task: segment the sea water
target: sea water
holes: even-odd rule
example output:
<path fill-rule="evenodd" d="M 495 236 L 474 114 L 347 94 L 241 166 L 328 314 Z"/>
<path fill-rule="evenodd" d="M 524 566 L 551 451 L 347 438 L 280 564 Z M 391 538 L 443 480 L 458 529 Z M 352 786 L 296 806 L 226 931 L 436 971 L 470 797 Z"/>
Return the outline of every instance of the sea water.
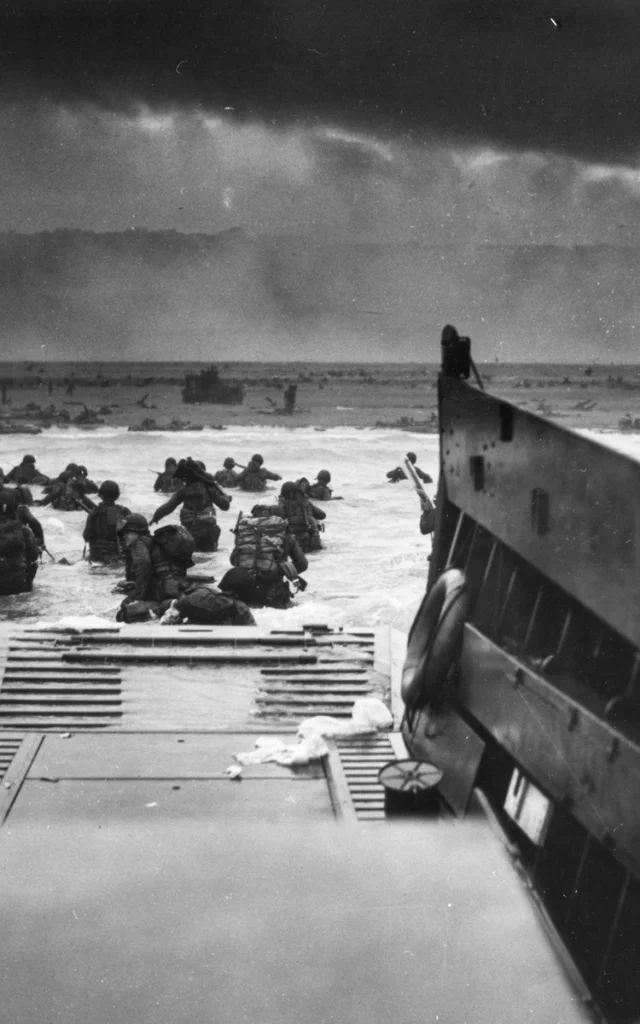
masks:
<path fill-rule="evenodd" d="M 286 480 L 307 476 L 312 482 L 321 468 L 331 471 L 333 489 L 344 500 L 318 503 L 327 514 L 321 552 L 309 554 L 308 589 L 295 597 L 295 606 L 287 610 L 259 609 L 254 612 L 259 625 L 271 628 L 296 627 L 305 623 L 325 623 L 331 626 L 372 626 L 382 622 L 407 630 L 426 586 L 431 540 L 419 534 L 420 502 L 410 481 L 392 484 L 386 480 L 387 471 L 401 464 L 408 450 L 417 451 L 419 464 L 435 481 L 425 489 L 434 498 L 438 464 L 438 436 L 348 428 L 291 430 L 277 427 L 230 427 L 225 431 L 146 433 L 104 428 L 92 432 L 54 429 L 33 437 L 15 435 L 3 438 L 1 465 L 6 472 L 30 451 L 42 472 L 54 477 L 71 461 L 87 465 L 92 480 L 116 479 L 121 489 L 120 503 L 149 517 L 168 496 L 154 493 L 155 472 L 162 470 L 166 457 L 192 457 L 204 461 L 209 471 L 218 470 L 228 455 L 244 465 L 256 451 L 263 455 L 266 466 Z M 83 557 L 82 531 L 87 517 L 83 512 L 67 512 L 34 506 L 33 511 L 43 524 L 47 546 L 57 561 L 53 562 L 45 553 L 31 594 L 0 598 L 0 619 L 55 621 L 68 616 L 93 615 L 113 620 L 122 597 L 112 591 L 123 570 L 92 567 Z M 232 531 L 240 511 L 248 513 L 256 502 L 274 501 L 282 484 L 270 481 L 266 494 L 251 494 L 230 488 L 233 499 L 229 512 L 217 511 L 221 534 L 218 551 L 212 554 L 198 553 L 193 571 L 220 579 L 229 567 L 234 538 Z M 161 523 L 179 522 L 178 509 Z M 36 497 L 42 494 L 41 488 L 32 488 Z M 59 564 L 62 557 L 72 564 Z"/>
<path fill-rule="evenodd" d="M 106 427 L 91 432 L 54 429 L 33 437 L 4 436 L 1 464 L 6 471 L 19 462 L 25 452 L 33 453 L 42 472 L 55 477 L 71 460 L 85 464 L 96 483 L 111 478 L 120 484 L 122 505 L 148 516 L 167 498 L 152 491 L 156 472 L 162 469 L 167 456 L 203 459 L 209 471 L 218 470 L 228 455 L 245 464 L 254 452 L 262 453 L 266 466 L 287 480 L 306 476 L 312 481 L 321 468 L 332 473 L 331 487 L 345 500 L 317 504 L 327 512 L 321 552 L 309 554 L 308 587 L 288 610 L 256 609 L 256 621 L 267 628 L 295 628 L 306 623 L 324 623 L 333 627 L 391 625 L 406 632 L 425 590 L 432 539 L 419 534 L 420 502 L 409 480 L 393 485 L 386 480 L 387 471 L 401 464 L 408 449 L 417 452 L 419 464 L 435 481 L 424 488 L 435 498 L 438 469 L 438 435 L 385 430 L 346 428 L 292 430 L 280 427 L 230 427 L 225 431 L 209 430 L 175 433 L 137 433 Z M 55 563 L 45 553 L 31 594 L 0 598 L 0 620 L 30 623 L 91 615 L 113 620 L 122 597 L 113 590 L 123 570 L 91 566 L 83 557 L 85 513 L 35 508 Z M 217 511 L 221 532 L 219 551 L 209 555 L 197 554 L 195 572 L 221 578 L 230 566 L 234 527 L 239 511 L 248 513 L 254 504 L 275 499 L 281 483 L 270 483 L 267 493 L 261 496 L 230 489 L 233 499 L 229 512 Z M 591 434 L 599 440 L 640 459 L 640 435 Z M 163 523 L 180 521 L 176 510 Z"/>

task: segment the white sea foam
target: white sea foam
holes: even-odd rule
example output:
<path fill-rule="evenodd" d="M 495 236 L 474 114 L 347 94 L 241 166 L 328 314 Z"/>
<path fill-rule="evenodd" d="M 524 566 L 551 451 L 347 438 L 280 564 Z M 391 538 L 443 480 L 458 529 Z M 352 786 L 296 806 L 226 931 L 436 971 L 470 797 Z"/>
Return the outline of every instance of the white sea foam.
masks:
<path fill-rule="evenodd" d="M 293 430 L 279 427 L 230 427 L 226 432 L 135 433 L 109 428 L 91 432 L 54 431 L 33 437 L 4 437 L 2 464 L 5 470 L 19 461 L 25 451 L 33 452 L 43 473 L 56 474 L 70 461 L 86 463 L 95 482 L 110 478 L 120 483 L 122 504 L 149 516 L 163 499 L 153 492 L 154 471 L 163 468 L 165 458 L 191 455 L 204 460 L 210 470 L 218 469 L 229 454 L 242 464 L 256 451 L 264 456 L 266 465 L 286 478 L 314 477 L 321 468 L 330 469 L 334 491 L 346 500 L 322 505 L 327 512 L 324 551 L 310 556 L 307 591 L 297 596 L 295 607 L 285 611 L 266 609 L 255 612 L 260 625 L 278 627 L 320 622 L 337 626 L 390 624 L 402 629 L 408 629 L 425 588 L 431 542 L 419 533 L 420 502 L 408 481 L 393 486 L 386 481 L 386 470 L 400 464 L 407 450 L 416 450 L 421 467 L 433 477 L 434 483 L 425 488 L 434 497 L 438 470 L 438 436 L 395 431 L 341 427 L 319 432 L 312 427 Z M 122 571 L 90 567 L 82 558 L 85 515 L 79 512 L 48 514 L 35 508 L 45 528 L 49 548 L 58 560 L 64 556 L 72 565 L 57 565 L 44 557 L 33 594 L 0 599 L 0 617 L 16 620 L 56 619 L 83 614 L 114 618 L 119 599 L 112 589 Z M 261 497 L 234 491 L 231 511 L 218 513 L 222 532 L 219 551 L 210 556 L 197 555 L 197 571 L 220 578 L 228 568 L 233 539 L 231 532 L 239 511 L 248 511 Z M 640 458 L 640 435 L 586 432 L 603 443 Z M 281 485 L 273 483 L 268 494 L 274 496 Z M 179 521 L 176 512 L 167 521 Z"/>
<path fill-rule="evenodd" d="M 165 458 L 192 455 L 205 461 L 209 470 L 220 468 L 226 455 L 244 464 L 254 452 L 262 453 L 266 466 L 282 475 L 283 480 L 314 476 L 321 468 L 331 470 L 334 492 L 346 500 L 322 504 L 327 513 L 323 552 L 309 555 L 308 590 L 297 596 L 295 607 L 285 611 L 266 609 L 255 612 L 260 625 L 279 627 L 318 622 L 339 626 L 389 623 L 405 630 L 410 625 L 425 586 L 431 542 L 419 533 L 420 505 L 409 481 L 394 485 L 386 481 L 386 471 L 400 464 L 407 450 L 416 450 L 421 467 L 435 479 L 426 489 L 434 497 L 437 475 L 438 437 L 398 431 L 361 429 L 342 427 L 319 432 L 312 427 L 293 430 L 280 427 L 231 427 L 227 430 L 164 434 L 131 432 L 109 428 L 89 432 L 61 430 L 27 438 L 16 435 L 4 438 L 2 465 L 6 472 L 27 450 L 35 455 L 42 472 L 55 476 L 69 461 L 85 463 L 96 483 L 108 478 L 118 480 L 123 505 L 149 516 L 164 498 L 153 493 L 154 471 L 162 469 Z M 81 614 L 114 617 L 119 598 L 112 590 L 122 571 L 90 567 L 82 558 L 85 515 L 80 512 L 50 514 L 33 510 L 42 520 L 49 547 L 57 559 L 66 558 L 72 565 L 59 565 L 44 557 L 33 594 L 0 599 L 0 617 L 52 620 Z M 228 568 L 233 539 L 231 532 L 239 511 L 248 511 L 261 497 L 234 491 L 231 511 L 218 513 L 222 532 L 219 551 L 210 556 L 197 555 L 197 571 L 221 577 Z M 275 497 L 280 485 L 272 484 L 268 494 Z M 166 522 L 179 521 L 176 512 Z"/>

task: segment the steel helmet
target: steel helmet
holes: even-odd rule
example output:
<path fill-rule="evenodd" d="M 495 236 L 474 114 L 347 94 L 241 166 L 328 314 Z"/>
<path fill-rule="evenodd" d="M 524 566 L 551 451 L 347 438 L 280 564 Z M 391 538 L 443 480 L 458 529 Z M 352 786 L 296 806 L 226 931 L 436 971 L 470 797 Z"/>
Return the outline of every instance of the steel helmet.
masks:
<path fill-rule="evenodd" d="M 316 478 L 318 481 L 326 483 L 330 482 L 331 478 L 331 475 L 329 471 L 324 469 L 319 471 Z"/>
<path fill-rule="evenodd" d="M 407 458 L 413 465 L 417 461 L 417 457 L 415 453 L 413 452 L 407 452 Z"/>
<path fill-rule="evenodd" d="M 30 454 L 27 454 L 23 456 L 23 463 L 35 463 L 36 461 L 36 457 Z"/>
<path fill-rule="evenodd" d="M 98 495 L 103 498 L 116 500 L 120 495 L 120 490 L 118 484 L 112 480 L 105 480 L 100 486 L 98 490 Z"/>
<path fill-rule="evenodd" d="M 232 469 L 235 465 L 235 462 L 233 458 L 229 457 L 224 459 L 223 466 L 228 469 Z"/>
<path fill-rule="evenodd" d="M 124 520 L 118 529 L 118 533 L 128 532 L 149 533 L 149 528 L 148 523 L 145 517 L 139 513 L 130 513 Z"/>
<path fill-rule="evenodd" d="M 264 461 L 263 457 L 259 454 L 254 454 L 251 459 L 251 462 L 256 463 L 254 464 L 262 465 Z"/>
<path fill-rule="evenodd" d="M 281 495 L 285 497 L 288 496 L 294 496 L 299 489 L 298 485 L 292 481 L 287 481 L 282 484 L 281 491 Z"/>

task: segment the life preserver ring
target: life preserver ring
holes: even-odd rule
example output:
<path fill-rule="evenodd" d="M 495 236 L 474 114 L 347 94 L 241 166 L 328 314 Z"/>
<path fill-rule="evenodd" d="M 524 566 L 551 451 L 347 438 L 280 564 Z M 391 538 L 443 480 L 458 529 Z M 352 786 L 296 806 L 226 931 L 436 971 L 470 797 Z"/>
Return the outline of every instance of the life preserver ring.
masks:
<path fill-rule="evenodd" d="M 402 675 L 401 694 L 406 707 L 417 707 L 436 700 L 440 697 L 451 670 L 460 658 L 463 636 L 463 627 L 470 611 L 470 597 L 464 572 L 453 568 L 444 571 L 425 596 L 418 610 L 409 634 L 408 647 Z"/>

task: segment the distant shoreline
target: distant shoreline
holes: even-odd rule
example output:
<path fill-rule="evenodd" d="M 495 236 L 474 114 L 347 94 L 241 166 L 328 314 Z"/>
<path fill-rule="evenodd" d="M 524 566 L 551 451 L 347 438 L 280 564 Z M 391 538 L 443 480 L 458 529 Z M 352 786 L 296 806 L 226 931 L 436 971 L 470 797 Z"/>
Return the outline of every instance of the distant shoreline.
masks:
<path fill-rule="evenodd" d="M 43 364 L 21 363 L 8 365 L 31 367 L 18 385 L 5 377 L 3 393 L 0 397 L 0 424 L 66 425 L 88 416 L 89 423 L 123 427 L 139 426 L 152 418 L 160 428 L 176 421 L 198 427 L 250 426 L 315 427 L 322 429 L 339 426 L 400 429 L 415 433 L 433 433 L 437 428 L 437 365 L 389 364 L 243 364 L 219 364 L 221 381 L 240 380 L 246 385 L 243 403 L 230 405 L 183 402 L 182 393 L 185 371 L 203 364 L 114 364 L 91 377 L 86 375 L 87 367 L 108 366 L 104 363 L 73 364 L 73 373 L 52 378 L 36 372 Z M 640 364 L 628 367 L 574 364 L 492 364 L 478 367 L 489 391 L 531 412 L 575 428 L 618 430 L 623 417 L 640 420 Z M 285 389 L 291 382 L 297 384 L 293 415 L 285 415 Z M 160 367 L 168 369 L 166 378 L 157 372 Z M 155 373 L 142 372 L 153 366 Z"/>
<path fill-rule="evenodd" d="M 133 359 L 94 360 L 0 359 L 0 377 L 14 371 L 31 378 L 39 372 L 51 375 L 50 371 L 74 372 L 78 376 L 93 376 L 108 369 L 113 373 L 114 367 L 121 367 L 131 373 L 143 368 L 148 373 L 152 367 L 156 367 L 156 376 L 160 367 L 173 375 L 198 371 L 214 364 L 222 373 L 240 369 L 251 374 L 258 369 L 268 373 L 273 369 L 289 372 L 309 368 L 326 368 L 339 366 L 341 370 L 358 372 L 363 369 L 370 368 L 382 372 L 388 371 L 400 373 L 410 371 L 437 373 L 440 365 L 438 361 L 393 361 L 381 360 L 361 361 L 328 359 L 306 360 L 226 360 L 213 357 L 209 360 L 177 360 L 173 361 Z M 640 371 L 640 362 L 590 362 L 586 360 L 575 360 L 550 363 L 542 360 L 530 362 L 502 360 L 498 362 L 476 360 L 477 367 L 483 373 L 523 372 L 558 373 L 564 369 L 572 371 L 589 366 L 600 372 Z"/>

